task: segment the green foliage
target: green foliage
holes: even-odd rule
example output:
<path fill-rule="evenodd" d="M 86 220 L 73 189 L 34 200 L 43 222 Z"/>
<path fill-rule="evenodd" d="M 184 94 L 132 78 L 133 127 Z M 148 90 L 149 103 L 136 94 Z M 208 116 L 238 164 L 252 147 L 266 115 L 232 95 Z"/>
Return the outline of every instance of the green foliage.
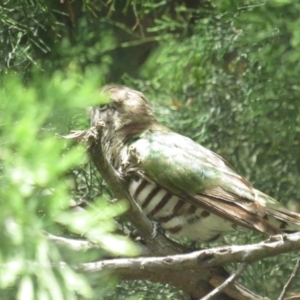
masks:
<path fill-rule="evenodd" d="M 17 287 L 6 299 L 76 299 L 80 295 L 85 298 L 92 298 L 92 290 L 88 283 L 83 276 L 74 272 L 68 263 L 62 267 L 57 264 L 63 260 L 61 250 L 46 238 L 44 234 L 45 230 L 56 233 L 61 231 L 59 224 L 64 224 L 69 231 L 82 235 L 99 245 L 105 245 L 105 250 L 120 254 L 134 253 L 132 245 L 125 239 L 112 234 L 115 228 L 112 218 L 126 209 L 126 205 L 121 203 L 115 206 L 109 206 L 101 199 L 95 203 L 94 207 L 84 212 L 75 214 L 67 211 L 71 197 L 71 186 L 67 184 L 67 178 L 66 173 L 84 159 L 84 151 L 79 147 L 71 147 L 64 140 L 55 135 L 57 128 L 61 125 L 57 116 L 63 111 L 65 119 L 71 119 L 73 106 L 81 107 L 105 100 L 96 94 L 95 80 L 99 76 L 90 70 L 83 78 L 71 74 L 67 76 L 57 73 L 51 78 L 35 77 L 34 84 L 26 86 L 22 83 L 19 76 L 13 75 L 8 75 L 3 78 L 3 85 L 0 91 L 1 105 L 0 143 L 1 147 L 0 156 L 1 167 L 0 180 L 0 194 L 1 204 L 0 221 L 1 227 L 0 238 L 1 242 L 0 253 L 1 272 L 0 277 L 0 288 L 4 290 L 13 286 Z"/>

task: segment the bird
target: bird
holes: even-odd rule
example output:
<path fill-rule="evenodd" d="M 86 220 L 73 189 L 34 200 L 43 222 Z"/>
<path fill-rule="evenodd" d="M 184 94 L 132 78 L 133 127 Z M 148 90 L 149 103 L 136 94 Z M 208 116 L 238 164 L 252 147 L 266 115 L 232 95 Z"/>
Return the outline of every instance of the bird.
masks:
<path fill-rule="evenodd" d="M 89 108 L 89 115 L 92 127 L 100 127 L 100 142 L 106 159 L 126 183 L 127 190 L 131 196 L 148 218 L 158 223 L 163 230 L 176 239 L 186 238 L 192 241 L 214 241 L 224 233 L 230 231 L 248 229 L 271 236 L 279 234 L 296 232 L 300 230 L 300 214 L 289 210 L 274 199 L 256 189 L 243 177 L 239 174 L 219 155 L 188 138 L 173 131 L 159 123 L 146 97 L 140 92 L 125 86 L 117 85 L 107 85 L 102 88 L 101 93 L 106 95 L 108 102 Z"/>

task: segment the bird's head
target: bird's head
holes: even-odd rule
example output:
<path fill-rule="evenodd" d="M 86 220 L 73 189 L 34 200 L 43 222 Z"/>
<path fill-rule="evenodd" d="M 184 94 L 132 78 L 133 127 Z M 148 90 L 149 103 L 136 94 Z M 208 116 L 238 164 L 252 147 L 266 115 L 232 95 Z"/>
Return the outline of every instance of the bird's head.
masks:
<path fill-rule="evenodd" d="M 89 111 L 91 122 L 91 126 L 97 126 L 97 124 L 101 123 L 105 130 L 109 130 L 111 132 L 119 132 L 128 135 L 133 135 L 142 131 L 153 124 L 157 122 L 153 112 L 149 105 L 148 101 L 142 93 L 124 86 L 114 85 L 107 85 L 102 88 L 101 93 L 106 94 L 108 99 L 105 104 L 91 108 Z"/>

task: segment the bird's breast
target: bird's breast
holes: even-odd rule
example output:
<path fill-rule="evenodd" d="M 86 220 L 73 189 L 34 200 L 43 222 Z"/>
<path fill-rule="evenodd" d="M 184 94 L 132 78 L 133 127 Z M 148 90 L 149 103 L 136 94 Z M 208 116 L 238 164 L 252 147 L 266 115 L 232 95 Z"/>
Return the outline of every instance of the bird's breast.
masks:
<path fill-rule="evenodd" d="M 182 199 L 156 184 L 149 182 L 144 179 L 140 178 L 131 180 L 129 186 L 129 191 L 131 195 L 140 206 L 145 214 L 149 217 L 159 222 L 162 228 L 164 229 L 172 235 L 180 238 L 185 237 L 191 240 L 211 240 L 219 236 L 221 232 L 234 229 L 229 221 L 223 219 L 207 211 L 200 206 L 197 206 Z"/>

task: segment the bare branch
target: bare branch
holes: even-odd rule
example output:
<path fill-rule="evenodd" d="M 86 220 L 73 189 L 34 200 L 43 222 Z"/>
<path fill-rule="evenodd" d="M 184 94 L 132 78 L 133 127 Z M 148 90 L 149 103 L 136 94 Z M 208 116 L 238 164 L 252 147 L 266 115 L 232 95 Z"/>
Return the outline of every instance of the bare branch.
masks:
<path fill-rule="evenodd" d="M 83 252 L 90 250 L 98 250 L 102 249 L 106 252 L 102 247 L 96 244 L 86 240 L 72 239 L 53 235 L 53 234 L 46 233 L 45 236 L 51 241 L 57 245 L 62 247 L 67 248 L 73 251 L 85 251 Z M 131 240 L 137 244 L 138 244 L 139 250 L 139 255 L 142 256 L 151 256 L 152 254 L 149 249 L 145 245 L 140 242 Z M 106 253 L 105 255 L 105 259 L 108 258 L 114 258 L 116 257 L 112 254 Z"/>
<path fill-rule="evenodd" d="M 225 281 L 204 297 L 200 299 L 203 300 L 209 300 L 213 299 L 216 295 L 220 294 L 225 288 L 236 280 L 238 279 L 238 278 L 245 269 L 246 268 L 248 264 L 244 263 L 242 263 L 236 271 Z"/>
<path fill-rule="evenodd" d="M 263 242 L 251 245 L 233 246 L 228 246 L 202 250 L 186 254 L 181 254 L 159 257 L 151 257 L 127 258 L 98 261 L 100 262 L 87 263 L 80 265 L 80 270 L 85 272 L 112 271 L 120 275 L 124 274 L 128 272 L 134 274 L 142 270 L 145 272 L 160 272 L 172 270 L 172 272 L 186 270 L 194 270 L 205 269 L 211 267 L 219 266 L 228 263 L 239 262 L 250 263 L 260 259 L 277 255 L 283 253 L 300 249 L 300 233 L 287 235 L 285 238 L 275 242 Z"/>
<path fill-rule="evenodd" d="M 192 253 L 175 255 L 160 257 L 156 257 L 121 259 L 106 260 L 93 263 L 88 263 L 77 266 L 77 270 L 84 272 L 92 273 L 100 271 L 107 271 L 128 280 L 137 279 L 144 279 L 171 283 L 173 274 L 180 274 L 181 278 L 181 286 L 184 282 L 184 274 L 188 271 L 195 272 L 201 270 L 204 274 L 213 267 L 222 264 L 236 262 L 250 263 L 263 258 L 269 257 L 283 253 L 300 249 L 300 233 L 274 237 L 275 241 L 267 241 L 252 245 L 234 246 L 229 246 L 197 251 Z M 226 284 L 222 285 L 225 282 L 224 277 L 217 273 L 208 281 L 211 285 L 217 287 L 221 284 L 220 292 L 223 290 L 234 299 L 264 299 L 257 295 L 250 297 L 248 291 L 235 282 L 233 288 Z M 179 281 L 175 286 L 180 287 Z"/>
<path fill-rule="evenodd" d="M 56 244 L 65 247 L 74 251 L 85 251 L 95 249 L 100 249 L 99 245 L 98 247 L 97 245 L 85 240 L 79 240 L 61 237 L 46 233 L 47 238 L 55 243 Z"/>
<path fill-rule="evenodd" d="M 300 249 L 300 233 L 296 233 L 292 234 L 286 234 L 282 235 L 274 236 L 265 241 L 255 244 L 236 246 L 230 246 L 220 247 L 212 249 L 203 250 L 196 259 L 197 259 L 198 263 L 202 260 L 202 266 L 207 267 L 223 265 L 224 263 L 239 262 L 245 262 L 249 263 L 265 258 L 278 255 L 283 253 L 295 251 Z M 201 258 L 203 255 L 203 259 Z"/>
<path fill-rule="evenodd" d="M 298 272 L 299 274 L 300 264 L 300 257 L 297 261 L 293 271 L 289 279 L 285 285 L 282 291 L 282 292 L 279 297 L 278 300 L 283 300 L 287 292 L 292 285 L 297 276 Z"/>

